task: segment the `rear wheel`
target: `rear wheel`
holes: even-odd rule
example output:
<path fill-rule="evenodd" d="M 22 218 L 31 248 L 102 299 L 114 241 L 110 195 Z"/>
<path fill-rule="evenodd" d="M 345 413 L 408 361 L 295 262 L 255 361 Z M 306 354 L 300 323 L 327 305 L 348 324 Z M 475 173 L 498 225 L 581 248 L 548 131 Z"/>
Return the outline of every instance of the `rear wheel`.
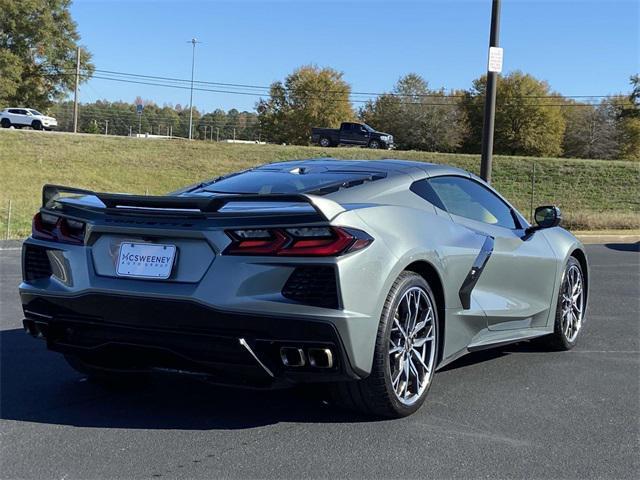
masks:
<path fill-rule="evenodd" d="M 329 138 L 328 138 L 325 137 L 321 138 L 319 143 L 321 147 L 327 148 L 331 146 L 331 142 Z"/>
<path fill-rule="evenodd" d="M 0 120 L 0 126 L 3 128 L 10 128 L 11 126 L 11 122 L 8 118 L 4 118 Z"/>
<path fill-rule="evenodd" d="M 570 350 L 576 345 L 578 337 L 583 325 L 586 306 L 586 285 L 581 265 L 576 258 L 570 257 L 566 265 L 559 292 L 553 333 L 541 339 L 547 346 L 556 350 Z"/>
<path fill-rule="evenodd" d="M 429 284 L 418 274 L 411 272 L 403 272 L 395 281 L 386 300 L 379 326 L 374 355 L 372 373 L 365 379 L 354 382 L 344 382 L 336 385 L 334 391 L 337 402 L 343 406 L 369 414 L 394 418 L 406 416 L 415 412 L 424 402 L 431 384 L 437 360 L 438 330 L 437 305 Z"/>

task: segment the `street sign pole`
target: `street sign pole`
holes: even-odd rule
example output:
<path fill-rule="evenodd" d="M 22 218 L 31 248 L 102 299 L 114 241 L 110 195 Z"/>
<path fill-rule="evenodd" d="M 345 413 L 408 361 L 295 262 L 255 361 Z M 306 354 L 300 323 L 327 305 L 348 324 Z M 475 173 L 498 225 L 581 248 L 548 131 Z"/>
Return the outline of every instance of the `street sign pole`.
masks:
<path fill-rule="evenodd" d="M 502 50 L 499 46 L 500 0 L 492 0 L 492 8 L 490 38 L 489 56 L 485 97 L 484 120 L 482 138 L 481 169 L 481 177 L 487 182 L 491 183 L 492 160 L 494 136 L 495 111 L 497 84 L 497 77 L 502 69 Z"/>
<path fill-rule="evenodd" d="M 192 64 L 191 75 L 190 98 L 190 109 L 189 122 L 188 137 L 190 141 L 192 139 L 193 111 L 193 88 L 194 78 L 195 56 L 195 50 L 196 44 L 202 42 L 198 42 L 196 38 L 192 38 L 188 43 L 192 43 Z"/>
<path fill-rule="evenodd" d="M 136 106 L 136 112 L 138 116 L 139 122 L 138 138 L 139 136 L 140 138 L 141 130 L 141 119 L 144 107 L 145 106 L 141 103 L 138 103 Z"/>

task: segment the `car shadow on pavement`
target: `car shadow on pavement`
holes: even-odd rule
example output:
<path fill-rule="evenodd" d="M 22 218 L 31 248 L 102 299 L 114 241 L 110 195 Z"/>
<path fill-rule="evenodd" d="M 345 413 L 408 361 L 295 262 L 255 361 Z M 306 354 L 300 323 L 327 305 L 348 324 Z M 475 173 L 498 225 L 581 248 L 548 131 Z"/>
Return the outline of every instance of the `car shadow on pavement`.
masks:
<path fill-rule="evenodd" d="M 634 243 L 608 243 L 604 246 L 610 249 L 619 251 L 636 252 L 640 252 L 640 242 L 636 242 Z"/>
<path fill-rule="evenodd" d="M 216 386 L 197 380 L 172 376 L 165 376 L 135 385 L 113 389 L 91 382 L 71 369 L 60 354 L 47 351 L 44 341 L 35 340 L 19 329 L 0 331 L 0 419 L 8 420 L 98 428 L 181 429 L 205 430 L 250 428 L 285 422 L 322 423 L 370 422 L 376 419 L 340 410 L 331 406 L 313 388 L 269 391 L 250 390 Z"/>
<path fill-rule="evenodd" d="M 493 360 L 502 357 L 506 356 L 512 353 L 544 353 L 552 351 L 539 339 L 527 340 L 499 347 L 491 348 L 470 353 L 447 365 L 438 371 L 448 371 Z"/>

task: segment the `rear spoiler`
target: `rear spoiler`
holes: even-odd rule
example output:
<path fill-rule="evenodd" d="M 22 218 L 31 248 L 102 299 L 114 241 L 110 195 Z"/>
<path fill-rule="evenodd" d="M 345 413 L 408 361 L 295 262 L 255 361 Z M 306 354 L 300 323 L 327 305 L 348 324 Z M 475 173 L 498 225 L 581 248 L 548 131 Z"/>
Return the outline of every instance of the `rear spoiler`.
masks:
<path fill-rule="evenodd" d="M 298 194 L 236 194 L 211 197 L 189 196 L 155 196 L 97 192 L 77 188 L 47 184 L 42 187 L 42 208 L 49 209 L 56 204 L 64 204 L 65 199 L 72 200 L 73 205 L 105 210 L 120 213 L 128 210 L 140 214 L 146 209 L 154 211 L 150 213 L 178 214 L 182 212 L 188 214 L 225 214 L 219 211 L 228 203 L 247 202 L 260 203 L 264 202 L 287 203 L 305 203 L 309 205 L 321 216 L 326 220 L 330 221 L 345 210 L 341 205 L 331 200 L 316 195 Z M 100 206 L 90 202 L 83 202 L 83 197 L 93 197 L 98 199 L 105 207 Z"/>

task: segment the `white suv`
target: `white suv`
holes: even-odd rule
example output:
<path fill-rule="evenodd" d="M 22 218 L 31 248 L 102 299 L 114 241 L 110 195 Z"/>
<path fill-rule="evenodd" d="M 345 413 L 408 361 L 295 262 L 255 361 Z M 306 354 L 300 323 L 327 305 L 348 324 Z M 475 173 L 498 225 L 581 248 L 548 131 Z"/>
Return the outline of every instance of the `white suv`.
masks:
<path fill-rule="evenodd" d="M 55 118 L 44 115 L 36 110 L 25 108 L 8 108 L 1 112 L 0 113 L 0 126 L 7 128 L 14 126 L 15 128 L 30 127 L 36 130 L 51 130 L 52 128 L 57 126 L 57 121 Z"/>

